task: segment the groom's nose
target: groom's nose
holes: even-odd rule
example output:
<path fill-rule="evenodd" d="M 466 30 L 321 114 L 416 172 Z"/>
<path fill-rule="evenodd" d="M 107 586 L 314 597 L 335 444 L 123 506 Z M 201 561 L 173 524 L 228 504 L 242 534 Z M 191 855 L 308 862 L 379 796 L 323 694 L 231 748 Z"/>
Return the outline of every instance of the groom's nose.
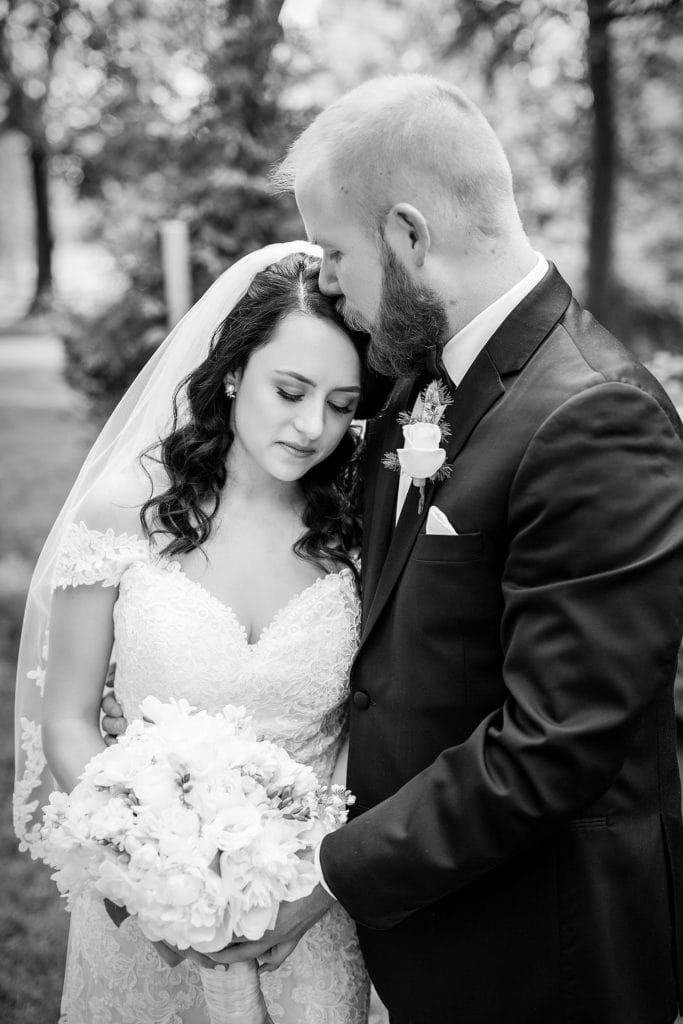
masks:
<path fill-rule="evenodd" d="M 338 282 L 334 266 L 326 255 L 323 255 L 322 263 L 319 278 L 319 286 L 321 291 L 327 295 L 342 295 L 343 293 Z"/>

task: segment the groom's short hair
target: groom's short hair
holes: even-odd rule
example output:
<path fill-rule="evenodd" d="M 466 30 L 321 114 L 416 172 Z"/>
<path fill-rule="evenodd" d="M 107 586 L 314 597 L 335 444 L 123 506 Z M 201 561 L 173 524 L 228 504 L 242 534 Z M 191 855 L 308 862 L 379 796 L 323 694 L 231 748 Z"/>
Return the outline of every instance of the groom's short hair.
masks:
<path fill-rule="evenodd" d="M 325 108 L 294 142 L 273 176 L 275 187 L 282 191 L 292 190 L 300 174 L 305 174 L 308 168 L 323 167 L 360 208 L 361 217 L 376 233 L 393 203 L 406 200 L 421 208 L 418 196 L 429 194 L 440 216 L 450 222 L 456 216 L 469 222 L 470 227 L 487 236 L 498 237 L 519 226 L 510 166 L 498 138 L 479 108 L 455 85 L 426 75 L 399 75 L 376 78 L 363 83 Z"/>

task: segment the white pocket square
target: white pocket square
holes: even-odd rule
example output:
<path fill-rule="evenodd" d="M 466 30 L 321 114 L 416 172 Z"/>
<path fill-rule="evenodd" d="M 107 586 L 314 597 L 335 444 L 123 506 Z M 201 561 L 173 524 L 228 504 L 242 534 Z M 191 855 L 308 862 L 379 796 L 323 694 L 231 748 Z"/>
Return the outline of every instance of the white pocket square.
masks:
<path fill-rule="evenodd" d="M 457 535 L 457 532 L 449 521 L 446 515 L 437 506 L 431 506 L 429 509 L 426 524 L 426 535 Z"/>

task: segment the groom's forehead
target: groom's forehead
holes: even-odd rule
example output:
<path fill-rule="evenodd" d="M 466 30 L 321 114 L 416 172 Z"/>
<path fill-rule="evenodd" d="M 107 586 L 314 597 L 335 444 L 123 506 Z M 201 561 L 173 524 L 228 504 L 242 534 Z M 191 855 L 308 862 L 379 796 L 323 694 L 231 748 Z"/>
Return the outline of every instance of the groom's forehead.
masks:
<path fill-rule="evenodd" d="M 358 215 L 360 204 L 358 198 L 352 190 L 338 184 L 322 171 L 313 175 L 309 174 L 296 186 L 295 193 L 296 202 L 306 222 L 315 222 L 315 231 L 321 235 L 329 233 L 333 226 L 335 234 L 338 225 L 352 223 Z M 326 225 L 330 226 L 326 231 Z"/>
<path fill-rule="evenodd" d="M 328 251 L 343 248 L 361 243 L 366 233 L 359 214 L 351 208 L 340 204 L 336 206 L 323 201 L 299 205 L 309 241 Z"/>

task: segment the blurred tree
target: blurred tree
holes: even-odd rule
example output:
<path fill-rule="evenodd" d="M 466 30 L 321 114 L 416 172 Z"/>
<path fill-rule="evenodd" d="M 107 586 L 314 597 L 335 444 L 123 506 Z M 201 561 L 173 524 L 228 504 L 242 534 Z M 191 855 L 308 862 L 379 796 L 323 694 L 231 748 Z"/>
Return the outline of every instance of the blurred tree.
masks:
<path fill-rule="evenodd" d="M 613 322 L 611 316 L 615 287 L 613 267 L 616 194 L 616 177 L 618 170 L 618 135 L 615 106 L 615 73 L 613 63 L 613 43 L 609 29 L 610 23 L 620 19 L 666 14 L 679 5 L 680 0 L 665 0 L 617 5 L 609 0 L 586 0 L 588 17 L 587 48 L 588 77 L 593 98 L 590 221 L 586 303 L 598 319 L 606 323 Z"/>
<path fill-rule="evenodd" d="M 271 195 L 267 178 L 269 167 L 283 152 L 300 115 L 284 112 L 280 101 L 290 58 L 278 19 L 283 0 L 214 0 L 202 5 L 187 5 L 175 0 L 161 5 L 161 0 L 113 0 L 82 41 L 95 74 L 83 106 L 97 111 L 97 119 L 87 113 L 88 130 L 64 131 L 64 170 L 77 182 L 81 195 L 99 198 L 104 207 L 104 240 L 117 256 L 131 284 L 122 298 L 94 322 L 75 318 L 65 327 L 71 379 L 85 388 L 105 412 L 164 333 L 164 322 L 157 226 L 164 217 L 182 218 L 190 224 L 195 291 L 198 296 L 226 265 L 248 250 L 279 238 L 292 237 L 298 219 L 292 201 Z M 123 358 L 121 330 L 128 332 Z"/>
<path fill-rule="evenodd" d="M 74 5 L 73 0 L 0 0 L 0 129 L 17 129 L 28 139 L 35 209 L 35 232 L 37 267 L 36 283 L 30 312 L 37 312 L 50 307 L 52 293 L 52 255 L 53 243 L 48 184 L 50 150 L 46 114 L 54 73 L 55 57 L 65 38 L 64 30 L 65 16 Z"/>
<path fill-rule="evenodd" d="M 613 92 L 614 88 L 613 56 L 606 12 L 607 4 L 604 0 L 587 0 L 588 21 L 587 44 L 587 59 L 588 75 L 593 101 L 591 171 L 591 194 L 589 220 L 587 285 L 586 304 L 601 322 L 608 322 L 612 287 L 615 192 L 616 152 L 617 143 Z"/>
<path fill-rule="evenodd" d="M 681 315 L 669 309 L 644 309 L 642 303 L 634 303 L 614 272 L 614 235 L 617 210 L 617 182 L 624 165 L 618 156 L 621 120 L 617 100 L 621 95 L 622 75 L 618 80 L 615 66 L 612 22 L 645 18 L 664 48 L 665 34 L 674 35 L 681 26 L 681 0 L 620 0 L 569 0 L 563 3 L 546 3 L 541 0 L 472 0 L 466 4 L 456 2 L 458 17 L 455 31 L 446 48 L 446 56 L 460 54 L 468 48 L 485 40 L 484 73 L 490 86 L 503 66 L 521 65 L 530 71 L 535 53 L 554 32 L 562 34 L 562 25 L 572 30 L 577 41 L 583 37 L 584 59 L 581 63 L 581 76 L 590 90 L 590 144 L 582 157 L 580 147 L 577 151 L 579 160 L 585 163 L 589 178 L 586 284 L 586 304 L 601 321 L 623 335 L 644 320 L 646 329 L 653 328 L 667 335 L 679 333 Z M 579 139 L 585 132 L 583 121 L 584 105 L 579 103 L 574 112 Z M 575 56 L 570 50 L 563 60 L 569 65 Z M 633 50 L 629 57 L 641 73 L 644 69 L 634 59 Z M 673 92 L 676 80 L 673 71 L 668 83 Z M 618 70 L 628 72 L 628 65 Z"/>
<path fill-rule="evenodd" d="M 683 41 L 680 0 L 603 0 L 589 22 L 588 0 L 432 0 L 428 5 L 415 0 L 312 0 L 310 17 L 292 40 L 300 64 L 306 63 L 305 78 L 289 90 L 292 103 L 311 96 L 322 106 L 363 79 L 377 74 L 420 71 L 441 76 L 461 86 L 486 112 L 511 158 L 519 209 L 533 242 L 554 258 L 584 301 L 590 291 L 590 305 L 636 353 L 646 356 L 658 347 L 680 349 L 683 318 L 683 249 L 680 244 L 680 163 L 683 150 L 683 93 L 680 88 Z M 609 67 L 588 61 L 590 34 L 607 36 Z M 601 48 L 590 45 L 596 59 Z"/>
<path fill-rule="evenodd" d="M 283 0 L 207 0 L 199 4 L 176 0 L 73 0 L 62 21 L 62 39 L 54 58 L 45 115 L 53 169 L 102 212 L 100 235 L 130 283 L 124 297 L 94 322 L 73 322 L 69 327 L 72 372 L 110 402 L 165 331 L 157 232 L 160 219 L 179 216 L 190 224 L 196 296 L 235 256 L 264 242 L 301 234 L 301 223 L 291 200 L 271 196 L 266 173 L 303 122 L 341 91 L 376 73 L 423 70 L 461 84 L 485 109 L 512 158 L 521 213 L 532 238 L 558 261 L 579 292 L 585 254 L 594 310 L 600 293 L 611 295 L 602 317 L 635 350 L 680 346 L 681 302 L 673 286 L 683 281 L 683 257 L 675 217 L 683 142 L 683 106 L 678 79 L 683 47 L 674 0 L 591 1 L 591 18 L 586 0 L 406 0 L 286 0 L 284 34 L 279 20 Z M 588 59 L 591 32 L 609 42 L 607 69 Z M 590 220 L 590 155 L 598 145 L 607 147 L 595 161 L 594 216 Z M 0 12 L 5 12 L 20 0 L 0 0 Z M 307 15 L 287 21 L 287 6 Z M 608 101 L 599 99 L 601 79 Z"/>

